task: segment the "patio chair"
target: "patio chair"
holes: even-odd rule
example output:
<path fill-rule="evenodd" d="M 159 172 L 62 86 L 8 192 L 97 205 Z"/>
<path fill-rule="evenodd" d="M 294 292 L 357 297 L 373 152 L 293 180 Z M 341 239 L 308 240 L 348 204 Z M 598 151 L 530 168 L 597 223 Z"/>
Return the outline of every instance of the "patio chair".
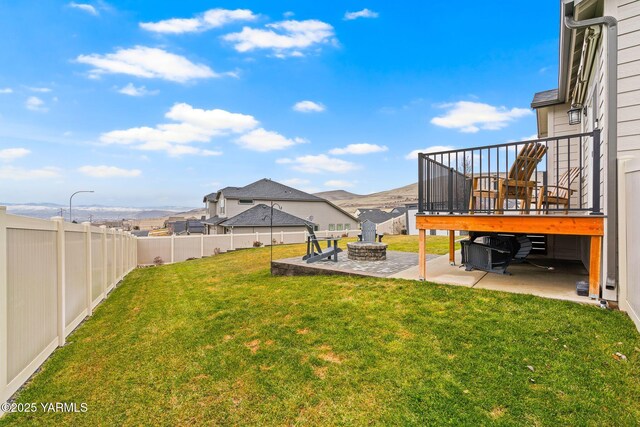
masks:
<path fill-rule="evenodd" d="M 476 209 L 476 198 L 493 199 L 496 213 L 502 214 L 504 209 L 504 202 L 509 200 L 522 201 L 521 213 L 529 213 L 534 191 L 538 185 L 536 180 L 532 180 L 532 176 L 536 169 L 538 164 L 544 157 L 547 151 L 546 145 L 534 142 L 524 144 L 505 178 L 497 175 L 474 176 L 472 182 L 472 190 L 469 205 L 470 214 Z M 483 181 L 488 181 L 485 188 L 481 185 Z"/>
<path fill-rule="evenodd" d="M 337 238 L 320 238 L 315 235 L 314 227 L 310 224 L 306 224 L 307 231 L 308 235 L 307 240 L 307 253 L 302 259 L 309 263 L 311 263 L 325 259 L 332 260 L 336 263 L 338 260 L 338 254 L 343 250 L 339 248 L 337 242 L 341 239 Z M 324 249 L 321 248 L 320 241 L 327 241 L 327 247 Z"/>
<path fill-rule="evenodd" d="M 537 206 L 538 211 L 542 212 L 544 203 L 545 207 L 545 212 L 548 212 L 549 203 L 557 206 L 564 205 L 565 209 L 565 214 L 568 214 L 569 201 L 572 195 L 575 191 L 571 187 L 573 183 L 580 175 L 580 169 L 576 167 L 569 169 L 562 174 L 558 180 L 558 185 L 548 185 L 546 187 L 541 187 L 541 190 L 538 195 Z"/>

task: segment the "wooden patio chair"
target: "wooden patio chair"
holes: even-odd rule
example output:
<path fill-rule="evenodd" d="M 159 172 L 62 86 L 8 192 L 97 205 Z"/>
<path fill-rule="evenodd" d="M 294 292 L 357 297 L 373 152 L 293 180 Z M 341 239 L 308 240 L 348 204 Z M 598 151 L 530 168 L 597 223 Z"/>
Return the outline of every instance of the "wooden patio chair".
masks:
<path fill-rule="evenodd" d="M 330 237 L 324 238 L 320 238 L 315 235 L 314 227 L 310 224 L 306 224 L 307 231 L 308 235 L 307 240 L 307 253 L 302 259 L 309 263 L 316 262 L 325 259 L 332 260 L 336 263 L 338 260 L 338 254 L 342 252 L 338 245 L 339 238 Z M 324 249 L 321 248 L 320 241 L 327 241 L 327 247 Z"/>
<path fill-rule="evenodd" d="M 558 180 L 558 185 L 547 185 L 547 187 L 541 187 L 541 190 L 538 195 L 537 206 L 538 211 L 542 212 L 543 204 L 545 204 L 545 212 L 548 212 L 549 203 L 550 204 L 559 206 L 564 204 L 565 210 L 565 214 L 568 214 L 569 201 L 572 195 L 575 191 L 571 187 L 573 183 L 580 175 L 580 169 L 576 167 L 569 169 L 562 174 Z"/>
<path fill-rule="evenodd" d="M 530 142 L 525 144 L 519 152 L 506 177 L 501 177 L 497 175 L 487 176 L 474 176 L 472 182 L 472 190 L 469 205 L 470 214 L 476 209 L 476 198 L 493 199 L 495 203 L 494 208 L 497 214 L 503 213 L 505 200 L 521 200 L 523 203 L 521 212 L 525 213 L 529 213 L 534 191 L 538 185 L 537 181 L 531 178 L 539 163 L 544 157 L 547 151 L 546 145 L 534 142 Z M 483 188 L 481 184 L 483 180 L 488 182 L 488 188 Z"/>

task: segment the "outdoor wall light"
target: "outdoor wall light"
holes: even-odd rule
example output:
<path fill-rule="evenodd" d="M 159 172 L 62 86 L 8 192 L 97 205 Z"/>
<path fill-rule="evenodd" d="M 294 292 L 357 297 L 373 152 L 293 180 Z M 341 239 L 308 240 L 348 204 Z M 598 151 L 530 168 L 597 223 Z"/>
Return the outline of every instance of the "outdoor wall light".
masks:
<path fill-rule="evenodd" d="M 569 124 L 572 125 L 576 125 L 581 123 L 581 118 L 583 110 L 582 106 L 577 105 L 572 107 L 572 108 L 568 110 Z"/>

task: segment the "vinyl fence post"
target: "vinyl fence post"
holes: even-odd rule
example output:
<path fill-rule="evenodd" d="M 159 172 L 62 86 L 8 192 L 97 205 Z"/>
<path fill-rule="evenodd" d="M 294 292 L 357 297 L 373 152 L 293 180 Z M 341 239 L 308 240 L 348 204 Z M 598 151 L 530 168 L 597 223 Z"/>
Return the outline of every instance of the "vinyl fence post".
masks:
<path fill-rule="evenodd" d="M 112 266 L 114 282 L 113 283 L 114 287 L 118 282 L 117 271 L 117 233 L 116 235 L 117 231 L 116 229 L 112 229 L 112 254 Z"/>
<path fill-rule="evenodd" d="M 173 233 L 171 236 L 171 245 L 170 243 L 171 253 L 170 262 L 173 263 L 174 263 L 175 245 L 175 236 Z"/>
<path fill-rule="evenodd" d="M 65 300 L 66 286 L 65 255 L 65 227 L 63 217 L 57 216 L 51 219 L 57 223 L 57 309 L 57 322 L 58 346 L 64 346 L 66 338 L 65 335 L 66 320 L 65 316 L 66 312 Z"/>
<path fill-rule="evenodd" d="M 107 272 L 108 264 L 107 241 L 107 230 L 105 225 L 100 225 L 101 233 L 102 255 L 102 261 L 103 265 L 102 272 L 102 299 L 106 298 L 106 290 L 108 286 L 108 270 Z"/>
<path fill-rule="evenodd" d="M 284 243 L 284 232 L 285 231 L 281 230 L 280 235 L 280 243 Z"/>
<path fill-rule="evenodd" d="M 86 268 L 86 295 L 87 315 L 90 316 L 92 315 L 92 299 L 93 301 L 92 292 L 93 287 L 92 284 L 92 241 L 91 222 L 83 222 L 82 224 L 84 229 L 85 235 Z"/>
<path fill-rule="evenodd" d="M 9 397 L 7 394 L 8 376 L 8 294 L 7 243 L 7 227 L 6 206 L 0 206 L 0 404 L 5 403 Z M 0 416 L 3 413 L 0 409 Z"/>
<path fill-rule="evenodd" d="M 233 232 L 232 232 L 229 234 L 230 238 L 230 250 L 234 250 L 234 241 Z"/>
<path fill-rule="evenodd" d="M 200 253 L 201 253 L 200 257 L 203 258 L 204 256 L 204 234 L 201 234 L 200 237 Z"/>

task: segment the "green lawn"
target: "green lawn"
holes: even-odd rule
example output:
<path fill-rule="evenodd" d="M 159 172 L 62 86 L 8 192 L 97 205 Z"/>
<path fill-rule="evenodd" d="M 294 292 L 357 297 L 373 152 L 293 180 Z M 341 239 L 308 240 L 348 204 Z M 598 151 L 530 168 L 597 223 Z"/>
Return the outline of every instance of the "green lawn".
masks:
<path fill-rule="evenodd" d="M 0 420 L 0 425 L 290 425 L 426 425 L 640 425 L 640 337 L 625 314 L 584 305 L 529 296 L 397 280 L 344 277 L 269 277 L 269 248 L 240 251 L 172 265 L 135 270 L 68 340 L 69 344 L 55 353 L 17 398 L 19 402 L 72 402 L 88 404 L 87 413 L 9 414 Z M 302 245 L 275 247 L 275 258 L 303 255 Z M 411 237 L 387 238 L 393 249 L 416 246 Z M 430 252 L 446 252 L 446 238 L 429 238 Z M 622 362 L 611 356 L 619 351 L 629 358 Z"/>

